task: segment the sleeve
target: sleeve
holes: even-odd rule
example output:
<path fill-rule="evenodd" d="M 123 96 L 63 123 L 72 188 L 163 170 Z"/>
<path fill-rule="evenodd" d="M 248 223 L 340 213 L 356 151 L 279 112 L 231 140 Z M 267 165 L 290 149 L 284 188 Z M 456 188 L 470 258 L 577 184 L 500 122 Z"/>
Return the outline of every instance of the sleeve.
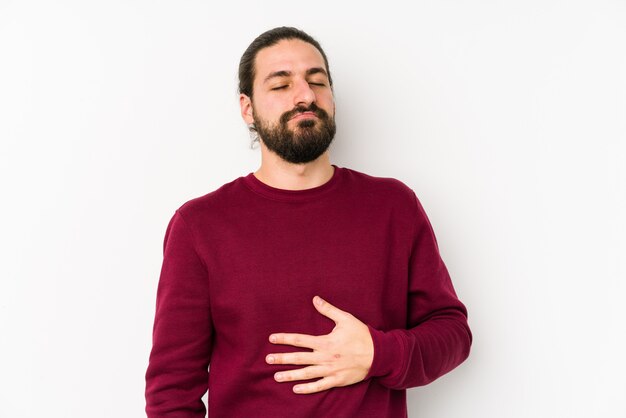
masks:
<path fill-rule="evenodd" d="M 447 270 L 440 256 L 435 236 L 430 223 L 417 197 L 413 192 L 416 205 L 412 247 L 409 260 L 407 329 L 397 329 L 382 331 L 369 326 L 374 346 L 374 358 L 366 379 L 371 377 L 377 379 L 379 383 L 392 389 L 404 389 L 428 384 L 456 367 L 468 357 L 472 340 L 472 335 L 467 322 L 467 310 L 457 297 Z"/>
<path fill-rule="evenodd" d="M 195 249 L 192 234 L 179 211 L 176 211 L 169 223 L 165 234 L 163 262 L 157 291 L 152 348 L 146 373 L 146 411 L 148 418 L 183 417 L 188 418 L 205 417 L 206 411 L 202 398 L 208 387 L 208 368 L 210 360 L 213 327 L 210 315 L 208 274 L 206 267 Z"/>

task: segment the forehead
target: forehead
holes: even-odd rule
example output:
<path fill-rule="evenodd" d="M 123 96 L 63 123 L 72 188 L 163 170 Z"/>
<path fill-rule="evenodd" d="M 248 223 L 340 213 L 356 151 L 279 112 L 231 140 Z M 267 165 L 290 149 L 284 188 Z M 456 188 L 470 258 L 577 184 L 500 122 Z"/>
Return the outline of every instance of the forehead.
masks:
<path fill-rule="evenodd" d="M 318 67 L 326 68 L 323 57 L 319 51 L 312 45 L 298 39 L 292 39 L 288 40 L 282 40 L 273 46 L 265 48 L 259 51 L 256 57 L 255 64 L 256 75 L 255 79 L 255 83 L 262 83 L 266 76 L 273 72 L 280 71 L 288 71 L 296 73 L 305 73 L 307 69 Z"/>

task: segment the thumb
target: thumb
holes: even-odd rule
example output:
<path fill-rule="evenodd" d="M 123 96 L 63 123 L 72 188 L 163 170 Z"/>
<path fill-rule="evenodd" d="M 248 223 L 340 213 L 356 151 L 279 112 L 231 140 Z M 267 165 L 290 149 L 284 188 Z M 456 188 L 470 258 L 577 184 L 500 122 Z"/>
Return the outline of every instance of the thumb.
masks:
<path fill-rule="evenodd" d="M 313 303 L 318 312 L 334 321 L 336 323 L 346 319 L 350 313 L 345 312 L 334 306 L 320 297 L 316 295 L 313 299 Z"/>

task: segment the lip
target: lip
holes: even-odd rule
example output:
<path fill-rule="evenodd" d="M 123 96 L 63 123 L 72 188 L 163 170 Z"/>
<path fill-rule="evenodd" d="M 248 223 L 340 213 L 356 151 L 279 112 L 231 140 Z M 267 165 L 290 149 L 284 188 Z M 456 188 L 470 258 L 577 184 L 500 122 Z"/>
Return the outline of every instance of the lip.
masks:
<path fill-rule="evenodd" d="M 296 119 L 307 118 L 317 118 L 317 116 L 315 113 L 311 112 L 305 112 L 303 113 L 299 113 L 293 117 L 292 116 L 292 120 Z"/>

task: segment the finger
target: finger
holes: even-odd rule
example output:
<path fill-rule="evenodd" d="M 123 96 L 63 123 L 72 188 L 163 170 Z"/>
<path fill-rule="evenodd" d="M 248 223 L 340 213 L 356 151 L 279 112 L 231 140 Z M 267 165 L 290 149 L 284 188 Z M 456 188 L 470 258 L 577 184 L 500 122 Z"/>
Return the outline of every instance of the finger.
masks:
<path fill-rule="evenodd" d="M 334 321 L 336 323 L 343 320 L 347 319 L 350 314 L 346 312 L 341 310 L 318 296 L 314 296 L 313 301 L 314 305 L 318 312 Z"/>
<path fill-rule="evenodd" d="M 266 362 L 269 364 L 281 364 L 304 365 L 313 365 L 321 363 L 321 359 L 318 353 L 312 352 L 295 352 L 291 353 L 271 353 L 266 356 Z"/>
<path fill-rule="evenodd" d="M 323 377 L 328 373 L 328 368 L 321 366 L 310 366 L 299 369 L 287 371 L 283 371 L 275 373 L 274 378 L 277 382 L 284 382 L 304 380 L 313 379 Z"/>
<path fill-rule="evenodd" d="M 328 376 L 316 381 L 308 383 L 295 385 L 293 388 L 293 391 L 298 394 L 310 394 L 320 392 L 332 388 L 336 386 L 335 381 L 332 377 Z"/>
<path fill-rule="evenodd" d="M 321 337 L 306 334 L 288 333 L 279 333 L 275 334 L 270 334 L 269 341 L 274 344 L 278 344 L 289 345 L 297 347 L 316 349 L 319 345 L 319 341 L 317 340 Z"/>

